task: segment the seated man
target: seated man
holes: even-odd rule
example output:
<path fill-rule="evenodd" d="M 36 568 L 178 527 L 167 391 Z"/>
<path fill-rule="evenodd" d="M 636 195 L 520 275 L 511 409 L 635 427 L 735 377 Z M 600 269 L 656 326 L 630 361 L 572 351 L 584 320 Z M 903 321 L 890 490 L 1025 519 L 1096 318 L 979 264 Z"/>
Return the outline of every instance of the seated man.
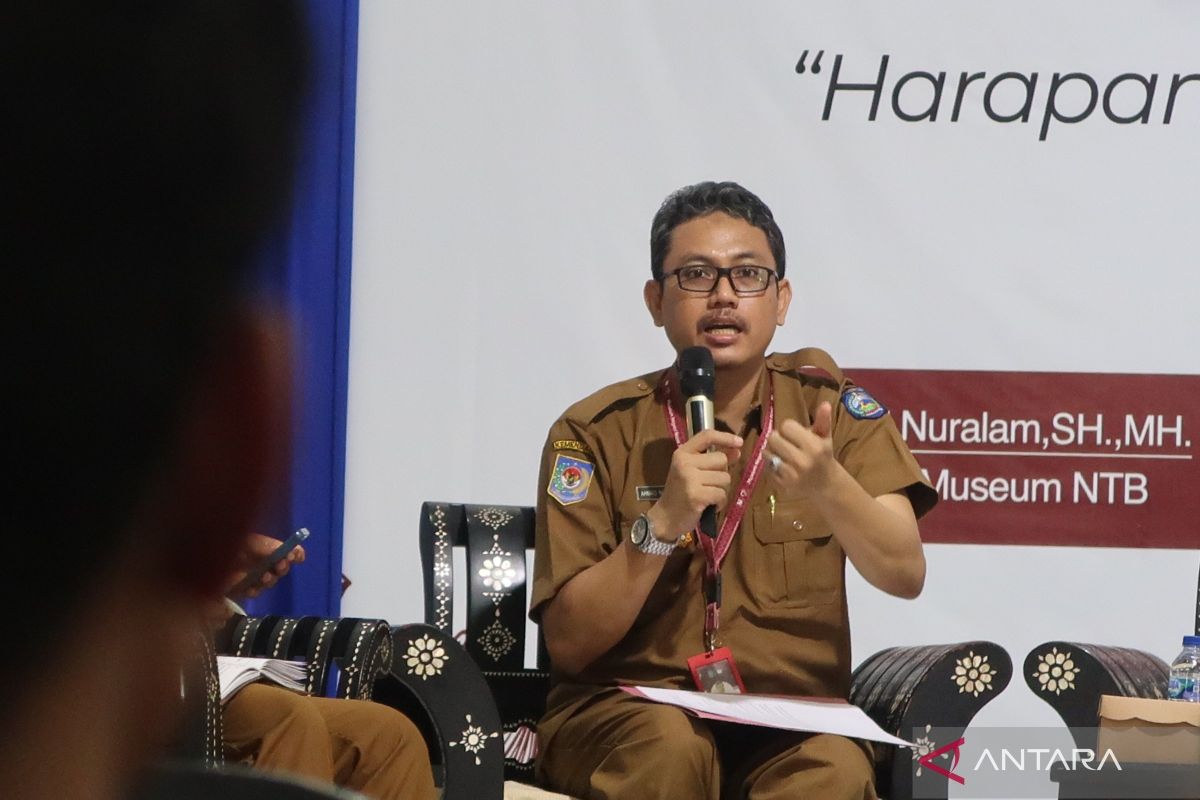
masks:
<path fill-rule="evenodd" d="M 713 723 L 628 695 L 618 683 L 694 689 L 692 670 L 715 691 L 735 690 L 737 672 L 750 693 L 848 697 L 850 646 L 844 580 L 845 558 L 872 584 L 896 596 L 916 597 L 923 587 L 925 564 L 916 521 L 937 499 L 884 408 L 844 378 L 829 356 L 816 349 L 766 357 L 775 327 L 784 323 L 792 295 L 781 233 L 765 203 L 735 183 L 701 183 L 671 194 L 656 214 L 651 231 L 651 279 L 643 287 L 646 306 L 677 352 L 700 345 L 711 351 L 715 367 L 715 428 L 687 438 L 678 372 L 674 367 L 607 387 L 574 405 L 551 427 L 543 458 L 538 500 L 532 618 L 541 622 L 554 670 L 546 713 L 539 725 L 539 780 L 581 798 L 873 798 L 873 765 L 868 747 L 848 739 Z M 721 510 L 715 539 L 695 530 L 707 506 Z M 823 369 L 828 378 L 801 371 L 806 365 Z"/>
<path fill-rule="evenodd" d="M 428 751 L 418 728 L 396 709 L 372 701 L 307 696 L 263 681 L 239 689 L 223 706 L 225 756 L 229 761 L 243 761 L 265 770 L 300 775 L 354 789 L 375 800 L 433 800 L 437 797 Z M 304 549 L 298 545 L 250 588 L 246 595 L 255 596 L 287 574 L 293 564 L 304 561 Z M 278 540 L 253 533 L 246 542 L 244 563 L 255 563 L 268 556 L 281 544 Z M 239 572 L 231 577 L 230 586 L 238 582 L 243 575 Z"/>

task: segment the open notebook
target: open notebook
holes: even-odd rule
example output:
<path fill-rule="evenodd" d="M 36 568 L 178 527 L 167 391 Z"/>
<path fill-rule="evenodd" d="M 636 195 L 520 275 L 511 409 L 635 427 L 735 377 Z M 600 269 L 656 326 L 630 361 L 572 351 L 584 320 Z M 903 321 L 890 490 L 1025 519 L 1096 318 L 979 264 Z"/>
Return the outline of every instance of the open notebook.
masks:
<path fill-rule="evenodd" d="M 239 657 L 222 655 L 217 657 L 221 702 L 226 702 L 230 697 L 247 684 L 263 679 L 296 691 L 304 691 L 307 674 L 307 665 L 301 661 L 290 661 L 278 659 L 249 657 Z"/>

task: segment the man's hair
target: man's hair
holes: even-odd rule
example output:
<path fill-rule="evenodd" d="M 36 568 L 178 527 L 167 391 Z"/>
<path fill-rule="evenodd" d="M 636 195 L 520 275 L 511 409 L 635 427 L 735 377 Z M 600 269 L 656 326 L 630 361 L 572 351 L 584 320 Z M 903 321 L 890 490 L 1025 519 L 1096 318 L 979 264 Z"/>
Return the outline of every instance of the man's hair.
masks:
<path fill-rule="evenodd" d="M 125 546 L 133 509 L 171 457 L 187 399 L 196 389 L 199 366 L 239 304 L 262 239 L 286 208 L 295 156 L 297 112 L 304 96 L 307 50 L 304 22 L 292 0 L 184 0 L 106 3 L 69 0 L 55 3 L 11 3 L 0 14 L 0 59 L 7 113 L 0 139 L 5 163 L 0 231 L 5 263 L 0 328 L 5 346 L 6 472 L 4 532 L 9 548 L 0 561 L 0 578 L 10 599 L 18 586 L 34 590 L 9 618 L 5 639 L 24 664 L 35 662 L 112 556 Z M 10 669 L 26 669 L 12 659 L 0 677 L 9 686 Z"/>
<path fill-rule="evenodd" d="M 663 265 L 670 246 L 672 233 L 676 227 L 693 219 L 718 212 L 743 220 L 763 231 L 774 258 L 778 278 L 785 276 L 785 248 L 783 236 L 770 209 L 758 196 L 735 182 L 728 181 L 720 182 L 706 181 L 681 188 L 670 194 L 663 202 L 653 219 L 650 240 L 652 277 L 660 282 L 663 278 Z"/>

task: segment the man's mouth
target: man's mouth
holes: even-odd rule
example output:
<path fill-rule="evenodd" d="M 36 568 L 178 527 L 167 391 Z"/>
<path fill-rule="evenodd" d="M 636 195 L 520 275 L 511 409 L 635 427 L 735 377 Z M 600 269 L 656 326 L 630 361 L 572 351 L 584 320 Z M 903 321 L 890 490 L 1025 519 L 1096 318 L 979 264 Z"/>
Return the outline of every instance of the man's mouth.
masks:
<path fill-rule="evenodd" d="M 715 336 L 731 336 L 743 332 L 744 327 L 739 320 L 730 318 L 717 318 L 703 321 L 701 327 L 704 334 Z"/>

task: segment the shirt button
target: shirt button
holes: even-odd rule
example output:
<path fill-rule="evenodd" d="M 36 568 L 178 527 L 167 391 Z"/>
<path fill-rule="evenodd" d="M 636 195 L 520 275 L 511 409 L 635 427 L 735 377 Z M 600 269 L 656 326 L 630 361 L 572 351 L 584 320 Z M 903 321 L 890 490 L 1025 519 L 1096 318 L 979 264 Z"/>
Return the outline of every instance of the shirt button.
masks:
<path fill-rule="evenodd" d="M 799 531 L 803 529 L 803 523 L 798 520 L 793 520 L 792 526 L 795 530 Z"/>

